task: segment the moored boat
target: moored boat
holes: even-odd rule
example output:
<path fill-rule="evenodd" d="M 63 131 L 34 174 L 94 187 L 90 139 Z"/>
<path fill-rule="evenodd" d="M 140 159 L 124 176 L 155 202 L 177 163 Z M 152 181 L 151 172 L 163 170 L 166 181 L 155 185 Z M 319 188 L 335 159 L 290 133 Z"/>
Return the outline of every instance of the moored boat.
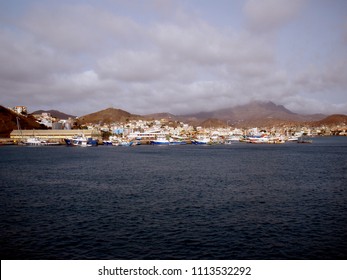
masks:
<path fill-rule="evenodd" d="M 27 138 L 22 144 L 30 146 L 47 146 L 60 145 L 60 143 L 58 142 L 49 142 L 45 140 L 43 140 L 37 137 L 30 137 L 32 138 Z"/>
<path fill-rule="evenodd" d="M 98 141 L 90 137 L 90 138 L 85 137 L 82 133 L 82 135 L 78 135 L 72 138 L 65 138 L 64 140 L 67 146 L 72 146 L 89 147 L 98 145 Z"/>
<path fill-rule="evenodd" d="M 225 139 L 224 144 L 230 144 L 238 142 L 240 142 L 240 138 L 243 136 L 237 135 L 231 135 Z"/>
<path fill-rule="evenodd" d="M 172 139 L 172 141 L 170 138 L 169 143 L 170 141 L 169 145 L 183 145 L 187 144 L 187 142 L 183 140 L 176 140 Z"/>
<path fill-rule="evenodd" d="M 270 142 L 269 141 L 269 137 L 267 136 L 249 136 L 248 139 L 250 143 L 258 144 L 262 144 Z"/>
<path fill-rule="evenodd" d="M 133 142 L 131 141 L 122 140 L 124 141 L 120 141 L 118 144 L 118 146 L 132 146 L 133 144 Z"/>
<path fill-rule="evenodd" d="M 165 138 L 167 137 L 162 136 L 158 136 L 155 140 L 151 140 L 150 143 L 152 145 L 169 145 L 170 143 L 170 141 Z"/>
<path fill-rule="evenodd" d="M 304 144 L 311 144 L 313 141 L 310 139 L 306 139 L 302 137 L 300 137 L 298 141 L 297 142 L 297 143 Z"/>
<path fill-rule="evenodd" d="M 199 145 L 204 145 L 211 144 L 212 142 L 210 137 L 204 136 L 198 136 L 197 138 L 192 140 L 192 144 Z"/>

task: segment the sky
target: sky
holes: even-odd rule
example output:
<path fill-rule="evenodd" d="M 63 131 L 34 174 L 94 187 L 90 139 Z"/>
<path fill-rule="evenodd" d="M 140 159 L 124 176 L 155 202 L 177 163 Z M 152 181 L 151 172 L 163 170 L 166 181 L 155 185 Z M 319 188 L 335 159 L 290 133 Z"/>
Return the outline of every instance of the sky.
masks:
<path fill-rule="evenodd" d="M 183 114 L 217 110 L 246 104 L 252 101 L 271 101 L 297 113 L 347 114 L 347 1 L 343 0 L 89 0 L 64 0 L 58 1 L 44 0 L 0 0 L 0 104 L 9 107 L 20 105 L 27 106 L 29 111 L 54 109 L 80 116 L 111 107 L 122 109 L 135 114 L 146 114 L 164 112 Z"/>

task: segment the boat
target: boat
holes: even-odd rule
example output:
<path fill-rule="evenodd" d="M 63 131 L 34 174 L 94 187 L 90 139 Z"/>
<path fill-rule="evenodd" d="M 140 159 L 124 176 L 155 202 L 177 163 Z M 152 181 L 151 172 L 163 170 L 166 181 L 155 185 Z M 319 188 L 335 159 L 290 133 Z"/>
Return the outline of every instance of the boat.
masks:
<path fill-rule="evenodd" d="M 23 136 L 22 131 L 20 125 L 20 118 L 18 117 L 16 117 L 17 125 L 17 127 L 20 132 L 21 137 L 21 141 L 18 143 L 19 145 L 36 146 L 45 146 L 60 145 L 60 143 L 58 142 L 49 142 L 45 140 L 38 138 L 40 137 L 35 137 L 35 132 L 33 129 L 33 136 L 28 138 L 25 140 L 23 140 Z"/>
<path fill-rule="evenodd" d="M 260 144 L 269 143 L 269 137 L 267 135 L 264 135 L 260 136 L 250 136 L 248 137 L 249 143 Z"/>
<path fill-rule="evenodd" d="M 22 144 L 30 146 L 47 146 L 60 145 L 60 143 L 58 142 L 48 142 L 37 137 L 29 137 L 31 138 L 27 138 L 24 142 L 23 140 Z"/>
<path fill-rule="evenodd" d="M 284 144 L 286 142 L 284 138 L 282 137 L 278 137 L 274 136 L 276 137 L 270 137 L 268 141 L 268 144 Z"/>
<path fill-rule="evenodd" d="M 211 144 L 211 140 L 210 137 L 204 136 L 198 136 L 197 138 L 192 140 L 192 144 L 199 145 L 204 145 Z"/>
<path fill-rule="evenodd" d="M 90 137 L 88 138 L 83 134 L 81 135 L 77 135 L 72 138 L 65 138 L 64 140 L 67 146 L 72 146 L 89 147 L 98 145 L 98 141 Z"/>
<path fill-rule="evenodd" d="M 169 141 L 169 145 L 183 145 L 187 144 L 187 142 L 181 139 L 176 139 L 170 138 Z"/>
<path fill-rule="evenodd" d="M 133 142 L 132 141 L 128 141 L 125 140 L 118 142 L 118 146 L 132 146 L 133 144 Z"/>
<path fill-rule="evenodd" d="M 290 142 L 297 142 L 299 139 L 299 137 L 298 137 L 294 135 L 292 136 L 287 137 L 287 141 Z"/>
<path fill-rule="evenodd" d="M 236 142 L 240 142 L 240 137 L 243 137 L 239 135 L 231 135 L 225 139 L 224 144 L 231 144 Z"/>
<path fill-rule="evenodd" d="M 306 139 L 302 137 L 300 137 L 297 142 L 297 143 L 304 144 L 311 144 L 313 141 L 310 139 Z"/>
<path fill-rule="evenodd" d="M 150 143 L 152 145 L 169 145 L 170 143 L 170 141 L 165 138 L 167 137 L 163 136 L 156 136 L 158 137 L 154 140 L 151 140 Z"/>

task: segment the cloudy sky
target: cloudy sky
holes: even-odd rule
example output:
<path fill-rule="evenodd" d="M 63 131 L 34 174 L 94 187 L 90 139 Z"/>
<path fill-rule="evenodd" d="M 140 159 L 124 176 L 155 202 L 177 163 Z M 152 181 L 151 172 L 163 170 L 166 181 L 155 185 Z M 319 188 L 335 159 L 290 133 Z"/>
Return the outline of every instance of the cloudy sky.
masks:
<path fill-rule="evenodd" d="M 5 106 L 26 105 L 29 111 L 55 109 L 80 116 L 110 107 L 118 108 L 139 114 L 166 112 L 177 114 L 212 110 L 244 104 L 254 100 L 272 101 L 298 113 L 347 113 L 347 0 L 86 0 L 63 0 L 59 1 L 41 0 L 0 0 L 0 104 Z"/>

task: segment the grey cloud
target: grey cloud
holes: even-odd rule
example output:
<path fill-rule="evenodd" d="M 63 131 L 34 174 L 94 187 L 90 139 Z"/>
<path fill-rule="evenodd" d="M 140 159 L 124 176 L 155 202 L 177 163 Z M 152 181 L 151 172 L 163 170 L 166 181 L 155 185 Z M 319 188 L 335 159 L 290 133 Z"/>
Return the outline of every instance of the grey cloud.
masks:
<path fill-rule="evenodd" d="M 150 81 L 155 80 L 164 76 L 168 72 L 170 67 L 168 62 L 157 53 L 143 51 L 121 50 L 112 55 L 103 58 L 98 61 L 97 70 L 101 78 L 121 80 L 124 81 Z"/>
<path fill-rule="evenodd" d="M 89 5 L 58 5 L 51 7 L 35 7 L 13 28 L 1 28 L 0 45 L 0 62 L 10 67 L 0 67 L 1 79 L 1 95 L 11 93 L 11 97 L 7 97 L 10 106 L 23 101 L 28 105 L 32 104 L 37 110 L 50 104 L 52 108 L 80 115 L 113 106 L 140 114 L 165 111 L 182 114 L 189 112 L 208 111 L 246 103 L 252 100 L 276 101 L 281 104 L 313 112 L 317 109 L 328 111 L 328 104 L 323 101 L 314 101 L 313 95 L 335 89 L 346 89 L 346 60 L 336 60 L 317 69 L 304 69 L 299 73 L 290 73 L 280 68 L 276 61 L 275 40 L 262 34 L 258 36 L 253 33 L 256 25 L 263 31 L 271 31 L 292 19 L 300 10 L 304 1 L 286 1 L 267 9 L 273 1 L 248 1 L 245 9 L 248 16 L 248 23 L 254 29 L 236 31 L 229 28 L 219 29 L 196 17 L 182 16 L 162 22 L 147 22 L 143 25 L 128 17 L 116 15 L 110 10 Z M 158 13 L 168 13 L 164 6 L 160 6 L 159 0 Z M 332 108 L 342 108 L 336 101 Z M 153 0 L 150 5 L 155 6 L 157 0 Z M 316 106 L 309 107 L 310 102 Z"/>
<path fill-rule="evenodd" d="M 128 43 L 126 42 L 134 43 L 135 38 L 138 34 L 139 25 L 129 18 L 115 15 L 105 10 L 96 8 L 87 4 L 83 5 L 73 5 L 61 4 L 63 5 L 45 7 L 47 6 L 33 8 L 25 18 L 20 23 L 20 27 L 29 32 L 39 40 L 48 45 L 63 51 L 78 53 L 83 53 L 104 51 L 111 47 L 115 47 Z"/>
<path fill-rule="evenodd" d="M 287 23 L 295 17 L 300 11 L 303 7 L 307 0 L 264 0 L 260 1 L 254 0 L 248 0 L 245 5 L 244 9 L 248 20 L 248 24 L 250 29 L 257 32 L 266 32 L 275 30 L 280 27 Z"/>
<path fill-rule="evenodd" d="M 322 65 L 315 65 L 303 70 L 296 75 L 295 80 L 296 84 L 303 90 L 310 92 L 331 92 L 340 90 L 345 91 L 347 87 L 347 56 L 343 56 L 341 57 L 329 60 L 328 62 Z"/>
<path fill-rule="evenodd" d="M 307 96 L 299 95 L 292 95 L 294 96 L 287 97 L 282 100 L 285 102 L 287 108 L 295 112 L 305 114 L 315 113 L 330 114 L 333 112 L 335 114 L 341 113 L 342 114 L 346 114 L 347 103 L 345 102 L 335 104 L 327 101 L 322 100 L 318 100 Z"/>
<path fill-rule="evenodd" d="M 31 36 L 26 36 L 20 37 L 10 33 L 4 29 L 0 29 L 0 61 L 3 67 L 0 67 L 0 80 L 11 80 L 15 83 L 22 82 L 37 82 L 44 83 L 49 81 L 49 74 L 53 73 L 56 71 L 67 71 L 73 66 L 65 56 L 58 54 L 53 50 L 37 43 Z"/>

